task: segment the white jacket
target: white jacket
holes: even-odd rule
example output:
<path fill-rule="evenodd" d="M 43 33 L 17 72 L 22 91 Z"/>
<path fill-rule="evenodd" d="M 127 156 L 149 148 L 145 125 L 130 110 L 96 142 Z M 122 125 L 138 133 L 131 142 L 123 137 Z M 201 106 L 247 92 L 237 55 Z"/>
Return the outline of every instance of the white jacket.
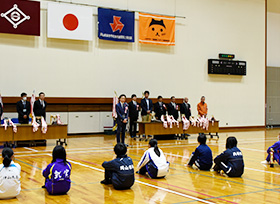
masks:
<path fill-rule="evenodd" d="M 145 152 L 138 164 L 138 169 L 139 169 L 146 165 L 148 162 L 152 160 L 153 164 L 154 163 L 158 170 L 158 173 L 157 177 L 161 177 L 166 176 L 169 170 L 169 162 L 167 161 L 165 156 L 163 152 L 160 148 L 158 148 L 160 152 L 160 156 L 157 155 L 154 150 L 154 147 L 152 147 L 145 151 Z"/>
<path fill-rule="evenodd" d="M 20 194 L 20 190 L 21 192 L 20 177 L 21 167 L 19 164 L 15 163 L 12 161 L 9 167 L 4 167 L 4 165 L 2 163 L 0 166 L 0 199 L 4 199 L 13 198 Z"/>

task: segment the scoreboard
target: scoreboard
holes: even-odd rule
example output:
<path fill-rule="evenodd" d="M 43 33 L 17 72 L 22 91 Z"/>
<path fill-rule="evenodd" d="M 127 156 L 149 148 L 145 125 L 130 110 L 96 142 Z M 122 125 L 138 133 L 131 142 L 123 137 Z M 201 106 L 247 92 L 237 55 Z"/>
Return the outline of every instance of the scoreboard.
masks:
<path fill-rule="evenodd" d="M 219 59 L 208 59 L 208 74 L 215 74 L 234 75 L 246 75 L 246 61 L 231 60 Z"/>

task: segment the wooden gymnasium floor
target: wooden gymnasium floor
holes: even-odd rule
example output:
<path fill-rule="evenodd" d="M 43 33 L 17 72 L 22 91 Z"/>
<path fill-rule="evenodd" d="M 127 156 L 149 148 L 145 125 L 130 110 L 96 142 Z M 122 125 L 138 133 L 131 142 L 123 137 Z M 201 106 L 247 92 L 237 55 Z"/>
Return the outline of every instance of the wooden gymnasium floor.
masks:
<path fill-rule="evenodd" d="M 73 168 L 71 178 L 73 183 L 72 187 L 67 195 L 59 196 L 51 196 L 41 187 L 45 179 L 41 175 L 42 170 L 51 160 L 51 152 L 55 144 L 55 140 L 48 140 L 48 147 L 20 148 L 15 148 L 16 161 L 22 166 L 21 178 L 22 190 L 20 194 L 16 199 L 0 201 L 2 203 L 26 203 L 30 204 L 53 203 L 64 203 L 62 204 L 74 203 L 80 204 L 87 203 L 113 203 L 128 204 L 132 203 L 136 204 L 153 203 L 171 203 L 175 204 L 188 203 L 279 203 L 280 195 L 280 166 L 276 165 L 275 168 L 270 168 L 259 163 L 266 158 L 266 149 L 275 142 L 279 129 L 270 130 L 226 133 L 220 133 L 220 140 L 213 139 L 207 141 L 213 152 L 214 157 L 225 149 L 225 140 L 227 136 L 236 136 L 239 142 L 238 146 L 243 153 L 245 160 L 245 172 L 242 178 L 231 178 L 223 177 L 213 172 L 200 171 L 191 169 L 184 166 L 186 163 L 190 154 L 197 146 L 196 139 L 197 135 L 192 135 L 189 140 L 181 141 L 175 140 L 159 141 L 159 145 L 165 153 L 170 164 L 170 174 L 164 179 L 154 180 L 144 176 L 136 175 L 136 181 L 133 187 L 129 190 L 120 191 L 114 190 L 112 186 L 106 186 L 99 183 L 103 178 L 103 170 L 101 165 L 104 160 L 110 160 L 114 158 L 112 149 L 115 142 L 115 136 L 110 136 L 96 135 L 92 137 L 74 138 L 69 139 L 67 149 L 68 159 L 72 164 Z M 133 160 L 136 167 L 136 165 L 147 146 L 147 141 L 127 141 L 134 148 L 129 148 L 128 154 Z"/>

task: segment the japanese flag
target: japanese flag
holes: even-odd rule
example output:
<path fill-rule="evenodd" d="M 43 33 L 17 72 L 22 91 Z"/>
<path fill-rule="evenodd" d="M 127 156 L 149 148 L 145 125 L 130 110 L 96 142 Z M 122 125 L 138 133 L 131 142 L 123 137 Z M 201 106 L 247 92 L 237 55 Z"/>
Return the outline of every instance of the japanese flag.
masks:
<path fill-rule="evenodd" d="M 48 38 L 72 39 L 77 40 L 85 40 L 92 41 L 93 39 L 93 11 L 91 7 L 73 5 L 60 3 L 48 3 Z"/>

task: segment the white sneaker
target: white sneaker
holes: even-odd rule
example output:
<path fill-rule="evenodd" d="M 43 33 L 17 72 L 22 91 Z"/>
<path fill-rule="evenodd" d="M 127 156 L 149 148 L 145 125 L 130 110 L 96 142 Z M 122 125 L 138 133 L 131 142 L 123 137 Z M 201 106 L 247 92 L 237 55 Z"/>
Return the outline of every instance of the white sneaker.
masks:
<path fill-rule="evenodd" d="M 266 160 L 265 160 L 260 163 L 262 164 L 268 164 L 270 163 Z"/>

